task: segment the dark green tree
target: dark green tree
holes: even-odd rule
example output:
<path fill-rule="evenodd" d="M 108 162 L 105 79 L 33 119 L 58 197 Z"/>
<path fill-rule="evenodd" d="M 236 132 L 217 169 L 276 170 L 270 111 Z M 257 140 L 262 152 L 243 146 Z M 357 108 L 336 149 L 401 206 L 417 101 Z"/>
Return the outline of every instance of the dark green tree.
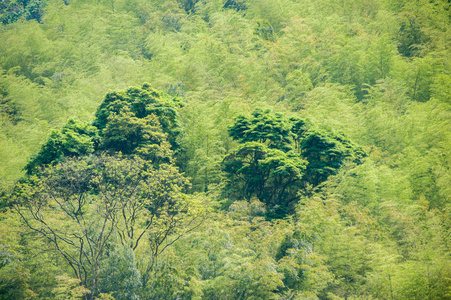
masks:
<path fill-rule="evenodd" d="M 277 149 L 271 149 L 262 143 L 254 142 L 249 142 L 243 144 L 224 159 L 223 163 L 224 167 L 224 171 L 228 174 L 229 184 L 228 188 L 231 192 L 230 197 L 237 199 L 241 198 L 250 199 L 254 196 L 258 197 L 261 201 L 276 209 L 276 214 L 284 215 L 286 212 L 291 210 L 291 206 L 296 199 L 297 194 L 306 165 L 306 162 L 296 153 L 292 151 L 286 153 Z"/>
<path fill-rule="evenodd" d="M 241 143 L 252 142 L 258 142 L 266 145 L 270 148 L 285 151 L 292 149 L 292 139 L 293 135 L 291 131 L 291 124 L 280 114 L 274 114 L 269 110 L 256 109 L 251 116 L 245 116 L 241 115 L 236 118 L 234 125 L 228 128 L 229 134 L 233 139 Z"/>
<path fill-rule="evenodd" d="M 181 6 L 185 9 L 186 13 L 191 13 L 195 12 L 195 7 L 199 0 L 177 0 Z"/>
<path fill-rule="evenodd" d="M 53 131 L 46 142 L 41 148 L 38 154 L 33 157 L 24 168 L 30 176 L 40 167 L 61 161 L 66 157 L 82 156 L 99 151 L 107 151 L 111 153 L 120 152 L 125 155 L 138 155 L 147 160 L 151 161 L 156 166 L 162 163 L 171 163 L 173 154 L 179 150 L 177 139 L 179 132 L 179 126 L 177 122 L 177 109 L 181 104 L 167 95 L 161 95 L 146 84 L 141 88 L 130 88 L 121 92 L 112 92 L 107 94 L 104 101 L 97 110 L 96 118 L 91 125 L 77 121 L 71 120 L 59 131 Z"/>
<path fill-rule="evenodd" d="M 24 168 L 29 175 L 34 173 L 39 168 L 49 164 L 59 162 L 65 157 L 75 157 L 89 154 L 94 152 L 99 142 L 98 132 L 97 128 L 88 124 L 73 120 L 69 120 L 67 124 L 62 128 L 61 132 L 57 131 L 53 131 L 50 135 L 47 141 L 41 148 L 37 155 L 31 158 L 30 160 Z"/>
<path fill-rule="evenodd" d="M 404 12 L 398 15 L 398 19 L 400 24 L 400 27 L 397 38 L 398 44 L 398 50 L 400 54 L 406 57 L 410 57 L 419 56 L 422 51 L 425 47 L 428 39 L 424 32 L 424 26 L 423 21 L 421 16 L 408 12 Z"/>
<path fill-rule="evenodd" d="M 178 150 L 179 146 L 176 139 L 179 133 L 178 114 L 177 109 L 181 107 L 182 103 L 166 94 L 161 93 L 152 88 L 149 84 L 145 84 L 140 88 L 133 87 L 123 91 L 108 93 L 96 112 L 96 118 L 93 123 L 100 131 L 101 136 L 111 120 L 118 120 L 114 118 L 109 117 L 115 114 L 117 115 L 123 112 L 130 112 L 130 116 L 141 119 L 151 115 L 155 115 L 161 125 L 163 132 L 167 134 L 172 150 Z"/>
<path fill-rule="evenodd" d="M 4 24 L 12 23 L 18 20 L 23 17 L 27 20 L 36 20 L 40 23 L 44 12 L 44 7 L 47 1 L 45 0 L 7 0 L 0 3 L 0 22 Z"/>
<path fill-rule="evenodd" d="M 300 143 L 302 156 L 308 161 L 305 180 L 315 186 L 325 181 L 331 175 L 335 174 L 347 160 L 357 163 L 361 163 L 366 154 L 362 148 L 358 146 L 341 134 L 336 134 L 329 130 L 321 130 L 317 129 L 313 130 L 309 130 L 306 134 L 306 136 Z"/>
<path fill-rule="evenodd" d="M 291 129 L 290 129 L 293 135 L 294 149 L 299 152 L 301 151 L 301 142 L 307 135 L 307 134 L 312 126 L 313 128 L 313 123 L 308 119 L 304 119 L 296 117 L 291 117 L 293 118 L 290 118 Z"/>
<path fill-rule="evenodd" d="M 254 195 L 271 208 L 277 210 L 276 215 L 283 215 L 292 211 L 298 192 L 305 188 L 307 184 L 317 186 L 326 180 L 331 175 L 335 174 L 347 160 L 360 163 L 365 154 L 363 150 L 341 134 L 336 134 L 329 130 L 316 129 L 309 120 L 294 117 L 288 120 L 280 114 L 272 114 L 269 110 L 263 111 L 258 109 L 250 116 L 238 116 L 228 130 L 231 137 L 240 142 L 239 148 L 228 155 L 223 159 L 223 170 L 227 173 L 229 197 L 233 199 L 251 199 Z"/>
<path fill-rule="evenodd" d="M 160 124 L 156 116 L 152 114 L 142 118 L 137 118 L 130 111 L 123 110 L 118 114 L 109 115 L 107 126 L 103 131 L 102 141 L 100 145 L 100 149 L 112 152 L 120 152 L 127 155 L 136 154 L 152 162 L 155 166 L 161 163 L 172 163 L 172 151 L 167 140 L 167 134 L 162 131 Z"/>
<path fill-rule="evenodd" d="M 243 11 L 247 10 L 247 7 L 245 1 L 241 0 L 226 0 L 223 7 L 229 9 L 233 9 L 237 11 Z"/>

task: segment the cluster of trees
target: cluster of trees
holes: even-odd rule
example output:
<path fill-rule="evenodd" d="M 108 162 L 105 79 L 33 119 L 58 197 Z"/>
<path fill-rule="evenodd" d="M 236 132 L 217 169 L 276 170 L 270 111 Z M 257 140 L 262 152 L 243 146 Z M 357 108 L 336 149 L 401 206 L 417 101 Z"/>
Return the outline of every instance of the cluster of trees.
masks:
<path fill-rule="evenodd" d="M 280 114 L 273 115 L 268 111 L 255 110 L 250 118 L 242 115 L 237 117 L 235 122 L 228 130 L 231 137 L 240 143 L 239 147 L 226 156 L 223 163 L 228 180 L 226 191 L 230 200 L 250 199 L 256 197 L 270 207 L 276 209 L 281 216 L 293 211 L 300 192 L 306 192 L 307 188 L 317 187 L 331 175 L 336 174 L 346 161 L 358 163 L 366 156 L 362 148 L 356 145 L 342 135 L 336 134 L 329 130 L 315 128 L 309 121 L 297 118 L 286 119 Z"/>
<path fill-rule="evenodd" d="M 28 20 L 35 20 L 40 22 L 43 14 L 43 7 L 46 1 L 29 0 L 19 1 L 11 1 L 2 1 L 0 8 L 0 19 L 1 23 L 5 24 L 12 23 L 17 21 L 21 18 Z"/>
<path fill-rule="evenodd" d="M 451 155 L 451 45 L 450 2 L 445 0 L 389 1 L 282 0 L 115 0 L 97 1 L 81 0 L 1 1 L 0 7 L 0 299 L 451 299 Z"/>
<path fill-rule="evenodd" d="M 163 163 L 170 164 L 173 158 L 173 152 L 180 150 L 176 138 L 179 133 L 177 121 L 177 108 L 183 104 L 166 94 L 161 95 L 147 84 L 141 88 L 130 88 L 124 91 L 108 93 L 96 113 L 96 117 L 91 124 L 70 120 L 63 127 L 61 131 L 53 131 L 50 136 L 37 155 L 33 156 L 25 167 L 28 175 L 33 174 L 39 168 L 59 161 L 67 157 L 88 155 L 100 151 L 114 153 L 119 152 L 125 155 L 137 155 L 142 158 L 151 161 L 154 166 L 158 166 Z"/>
<path fill-rule="evenodd" d="M 140 88 L 130 88 L 122 92 L 108 93 L 99 108 L 92 125 L 71 120 L 59 131 L 52 132 L 37 155 L 31 158 L 25 167 L 27 174 L 15 187 L 7 203 L 19 216 L 29 230 L 58 256 L 58 260 L 71 269 L 71 275 L 77 279 L 75 286 L 59 287 L 53 291 L 57 295 L 59 291 L 63 300 L 78 284 L 84 289 L 76 291 L 79 297 L 94 299 L 104 294 L 120 299 L 138 299 L 140 289 L 144 289 L 153 278 L 153 271 L 161 253 L 181 237 L 200 225 L 205 215 L 205 208 L 200 200 L 186 194 L 189 183 L 173 163 L 173 148 L 177 148 L 175 141 L 177 134 L 177 105 L 169 95 L 160 94 L 147 84 Z M 15 282 L 5 282 L 1 289 L 9 297 L 25 297 L 29 289 L 15 290 Z M 61 281 L 67 283 L 68 278 Z"/>

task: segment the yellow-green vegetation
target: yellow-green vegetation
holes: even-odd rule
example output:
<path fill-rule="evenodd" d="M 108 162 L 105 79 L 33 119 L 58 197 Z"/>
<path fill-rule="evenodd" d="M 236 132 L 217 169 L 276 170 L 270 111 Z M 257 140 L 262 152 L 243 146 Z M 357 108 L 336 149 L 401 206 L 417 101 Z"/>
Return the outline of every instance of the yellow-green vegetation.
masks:
<path fill-rule="evenodd" d="M 0 299 L 209 299 L 213 300 L 258 299 L 406 299 L 451 299 L 451 3 L 446 0 L 99 0 L 0 0 Z"/>

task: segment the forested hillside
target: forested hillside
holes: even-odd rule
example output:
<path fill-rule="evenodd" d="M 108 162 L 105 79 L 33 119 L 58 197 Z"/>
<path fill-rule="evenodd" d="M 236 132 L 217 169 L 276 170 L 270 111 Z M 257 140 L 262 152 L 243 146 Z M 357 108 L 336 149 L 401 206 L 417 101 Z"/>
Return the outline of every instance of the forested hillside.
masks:
<path fill-rule="evenodd" d="M 2 0 L 0 10 L 0 299 L 225 299 L 419 299 L 451 299 L 451 3 L 443 0 Z"/>

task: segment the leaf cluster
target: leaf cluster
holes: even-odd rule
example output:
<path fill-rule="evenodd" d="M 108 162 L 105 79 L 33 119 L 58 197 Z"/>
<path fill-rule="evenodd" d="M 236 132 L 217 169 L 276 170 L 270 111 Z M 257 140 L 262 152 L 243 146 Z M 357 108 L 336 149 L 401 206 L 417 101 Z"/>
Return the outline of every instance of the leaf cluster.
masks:
<path fill-rule="evenodd" d="M 172 163 L 173 151 L 178 149 L 177 137 L 179 133 L 177 118 L 177 108 L 182 105 L 166 95 L 162 95 L 146 84 L 141 88 L 130 88 L 124 91 L 108 93 L 96 113 L 96 117 L 92 124 L 71 120 L 59 131 L 53 131 L 46 142 L 41 148 L 38 154 L 31 158 L 25 168 L 28 174 L 32 174 L 41 167 L 61 161 L 66 157 L 78 157 L 101 151 L 107 151 L 111 153 L 121 153 L 125 155 L 138 155 L 151 161 L 156 165 L 163 163 Z"/>
<path fill-rule="evenodd" d="M 274 215 L 284 215 L 293 210 L 293 205 L 297 200 L 297 194 L 309 184 L 315 186 L 325 181 L 331 175 L 336 174 L 347 160 L 360 165 L 366 155 L 362 148 L 356 145 L 341 134 L 336 134 L 328 130 L 316 128 L 310 121 L 297 118 L 286 119 L 280 114 L 273 114 L 269 111 L 256 110 L 251 116 L 240 115 L 235 119 L 235 123 L 228 129 L 230 136 L 240 143 L 239 148 L 226 156 L 223 161 L 223 170 L 227 173 L 229 197 L 236 199 L 250 199 L 254 196 L 278 211 Z"/>

